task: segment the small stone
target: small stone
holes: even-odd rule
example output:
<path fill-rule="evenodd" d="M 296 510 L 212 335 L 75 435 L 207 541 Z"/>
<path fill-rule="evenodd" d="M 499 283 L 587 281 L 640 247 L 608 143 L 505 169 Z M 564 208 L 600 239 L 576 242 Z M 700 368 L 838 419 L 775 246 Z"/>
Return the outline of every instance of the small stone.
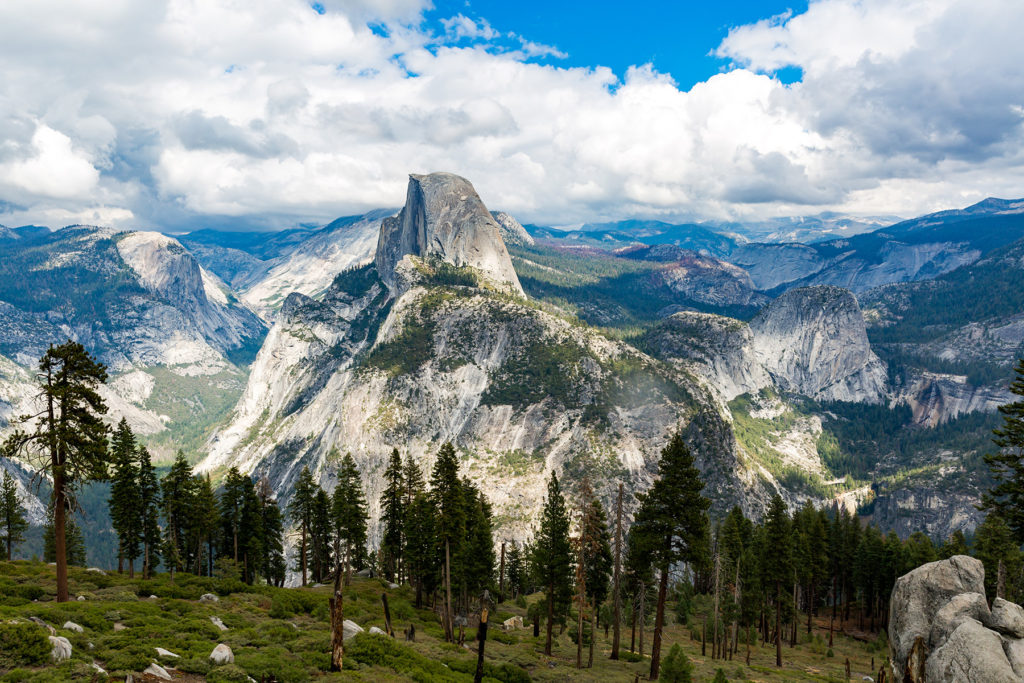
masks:
<path fill-rule="evenodd" d="M 99 574 L 106 575 L 105 571 L 99 568 L 95 567 L 91 567 L 87 569 L 88 572 L 99 573 Z"/>
<path fill-rule="evenodd" d="M 152 594 L 148 596 L 148 599 L 153 600 L 159 599 L 158 598 L 158 596 Z"/>
<path fill-rule="evenodd" d="M 76 623 L 70 621 L 66 621 L 62 628 L 65 630 L 69 630 L 78 633 L 83 633 L 84 631 L 83 627 Z"/>
<path fill-rule="evenodd" d="M 389 589 L 395 589 L 399 588 L 399 585 L 396 583 L 389 583 L 388 585 Z"/>
<path fill-rule="evenodd" d="M 166 669 L 165 669 L 155 662 L 152 662 L 142 673 L 149 675 L 165 680 L 172 680 L 172 678 Z"/>
<path fill-rule="evenodd" d="M 86 597 L 82 595 L 80 595 L 77 597 L 77 601 L 86 601 Z"/>
<path fill-rule="evenodd" d="M 217 645 L 211 653 L 209 657 L 214 663 L 219 665 L 233 663 L 234 659 L 233 653 L 228 645 L 222 643 Z"/>
<path fill-rule="evenodd" d="M 170 651 L 160 647 L 155 647 L 157 654 L 161 657 L 180 658 L 180 656 Z"/>
<path fill-rule="evenodd" d="M 127 628 L 129 628 L 122 623 L 118 622 L 113 624 L 113 631 L 118 632 L 126 630 Z"/>
<path fill-rule="evenodd" d="M 387 636 L 387 633 L 381 629 L 375 626 L 370 627 L 368 632 L 371 634 Z"/>
<path fill-rule="evenodd" d="M 70 642 L 67 638 L 60 636 L 49 636 L 49 640 L 52 646 L 51 656 L 54 662 L 58 663 L 71 658 L 72 652 L 72 647 Z"/>
<path fill-rule="evenodd" d="M 210 621 L 217 627 L 222 631 L 230 630 L 228 628 L 219 617 L 214 616 L 210 616 Z"/>
<path fill-rule="evenodd" d="M 213 594 L 208 593 L 202 595 L 199 600 L 201 602 L 219 602 L 219 597 Z"/>
<path fill-rule="evenodd" d="M 108 675 L 106 671 L 96 662 L 94 661 L 91 665 L 94 670 L 101 675 L 106 676 Z"/>

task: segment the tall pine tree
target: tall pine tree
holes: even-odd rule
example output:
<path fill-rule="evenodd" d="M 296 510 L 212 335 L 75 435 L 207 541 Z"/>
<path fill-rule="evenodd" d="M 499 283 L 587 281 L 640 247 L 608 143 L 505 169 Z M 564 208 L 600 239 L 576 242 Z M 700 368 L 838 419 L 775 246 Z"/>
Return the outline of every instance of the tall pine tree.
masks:
<path fill-rule="evenodd" d="M 775 608 L 775 629 L 776 663 L 778 667 L 782 666 L 781 646 L 782 638 L 782 615 L 788 604 L 789 595 L 788 588 L 792 580 L 793 570 L 791 547 L 791 521 L 784 502 L 781 497 L 776 494 L 771 501 L 765 518 L 764 529 L 765 552 L 762 558 L 762 573 L 765 587 L 769 592 L 769 597 Z"/>
<path fill-rule="evenodd" d="M 299 537 L 298 555 L 295 570 L 301 572 L 303 586 L 307 585 L 308 575 L 310 529 L 312 522 L 317 486 L 308 468 L 304 466 L 297 479 L 287 510 L 290 522 L 297 530 Z"/>
<path fill-rule="evenodd" d="M 161 504 L 161 489 L 150 454 L 145 447 L 139 446 L 136 451 L 138 499 L 137 503 L 140 517 L 140 539 L 143 564 L 143 579 L 149 579 L 160 560 L 160 549 L 161 533 L 159 525 L 159 519 Z"/>
<path fill-rule="evenodd" d="M 368 519 L 366 502 L 360 475 L 354 460 L 350 454 L 346 454 L 342 460 L 338 476 L 338 483 L 334 492 L 332 507 L 333 526 L 342 554 L 338 561 L 343 563 L 347 584 L 350 580 L 352 568 L 364 566 L 366 558 L 367 526 Z"/>
<path fill-rule="evenodd" d="M 465 535 L 465 508 L 463 504 L 461 483 L 458 474 L 459 465 L 452 443 L 445 443 L 440 449 L 431 476 L 431 497 L 436 514 L 435 525 L 436 537 L 440 545 L 439 552 L 443 559 L 443 577 L 442 581 L 445 591 L 444 626 L 447 640 L 454 641 L 453 618 L 451 588 L 452 559 L 460 550 L 459 544 Z"/>
<path fill-rule="evenodd" d="M 118 537 L 118 573 L 123 573 L 124 560 L 128 560 L 129 576 L 134 578 L 134 565 L 139 553 L 139 546 L 141 535 L 141 513 L 139 509 L 138 476 L 136 461 L 136 442 L 135 437 L 126 419 L 122 418 L 113 435 L 110 448 L 110 457 L 112 466 L 110 494 L 108 500 L 111 523 Z"/>
<path fill-rule="evenodd" d="M 556 614 L 561 617 L 569 605 L 572 594 L 572 552 L 569 535 L 569 520 L 565 502 L 556 474 L 553 470 L 548 485 L 547 495 L 542 512 L 540 527 L 535 537 L 532 561 L 535 575 L 545 592 L 547 620 L 544 653 L 550 657 L 552 651 L 552 630 Z"/>
<path fill-rule="evenodd" d="M 389 581 L 400 580 L 404 535 L 404 514 L 406 493 L 404 480 L 403 465 L 398 449 L 394 448 L 390 457 L 388 466 L 384 474 L 384 489 L 381 495 L 380 505 L 383 529 L 381 544 L 384 576 Z"/>
<path fill-rule="evenodd" d="M 999 411 L 1003 417 L 1003 426 L 994 431 L 993 443 L 999 448 L 997 452 L 984 455 L 984 459 L 997 483 L 982 496 L 983 509 L 997 512 L 1013 532 L 1018 545 L 1024 544 L 1024 359 L 1020 359 L 1015 369 L 1016 376 L 1010 387 L 1010 391 L 1021 399 L 999 407 Z"/>
<path fill-rule="evenodd" d="M 6 557 L 9 562 L 13 559 L 13 548 L 25 540 L 24 532 L 28 530 L 29 525 L 26 519 L 26 511 L 19 499 L 15 480 L 6 469 L 3 469 L 3 478 L 0 484 L 0 540 L 6 551 Z"/>

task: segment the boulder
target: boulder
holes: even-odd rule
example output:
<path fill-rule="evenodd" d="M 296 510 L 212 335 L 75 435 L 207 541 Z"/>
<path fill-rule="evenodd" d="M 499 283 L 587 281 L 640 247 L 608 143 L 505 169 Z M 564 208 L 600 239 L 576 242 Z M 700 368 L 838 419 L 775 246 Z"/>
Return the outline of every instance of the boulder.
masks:
<path fill-rule="evenodd" d="M 371 626 L 368 631 L 368 633 L 376 635 L 380 635 L 387 636 L 387 633 L 381 629 L 375 626 Z"/>
<path fill-rule="evenodd" d="M 172 680 L 171 675 L 165 669 L 155 662 L 152 662 L 142 673 L 164 680 Z"/>
<path fill-rule="evenodd" d="M 99 568 L 95 567 L 91 567 L 86 570 L 89 572 L 98 573 L 102 575 L 106 575 L 105 571 Z"/>
<path fill-rule="evenodd" d="M 508 631 L 519 629 L 523 629 L 523 618 L 520 616 L 514 616 L 504 621 L 502 625 L 503 630 Z"/>
<path fill-rule="evenodd" d="M 170 651 L 160 647 L 156 647 L 155 649 L 159 657 L 163 657 L 176 658 L 180 658 L 180 656 Z"/>
<path fill-rule="evenodd" d="M 107 671 L 102 668 L 96 661 L 91 663 L 91 666 L 99 675 L 106 676 L 108 675 Z"/>
<path fill-rule="evenodd" d="M 201 602 L 219 602 L 219 597 L 213 594 L 208 593 L 202 595 L 199 600 Z"/>
<path fill-rule="evenodd" d="M 118 622 L 113 624 L 113 630 L 116 632 L 120 632 L 129 628 L 122 623 Z"/>
<path fill-rule="evenodd" d="M 83 633 L 84 631 L 82 626 L 74 622 L 66 621 L 62 627 L 65 630 L 69 630 L 78 633 Z"/>
<path fill-rule="evenodd" d="M 898 579 L 893 590 L 890 606 L 890 639 L 892 667 L 895 680 L 916 683 L 950 683 L 964 681 L 983 681 L 994 683 L 1024 681 L 1024 611 L 1016 604 L 997 598 L 990 610 L 984 595 L 984 568 L 979 560 L 965 556 L 955 556 L 949 559 L 924 565 Z"/>
<path fill-rule="evenodd" d="M 210 659 L 216 664 L 220 665 L 234 663 L 234 658 L 233 653 L 228 645 L 221 643 L 216 646 L 209 656 Z"/>
<path fill-rule="evenodd" d="M 52 647 L 51 654 L 53 661 L 58 663 L 71 658 L 72 652 L 72 648 L 71 644 L 67 638 L 60 636 L 48 636 Z"/>
<path fill-rule="evenodd" d="M 230 630 L 228 628 L 222 621 L 219 617 L 214 616 L 210 616 L 210 621 L 218 628 L 222 631 Z"/>
<path fill-rule="evenodd" d="M 987 625 L 1000 633 L 1017 639 L 1024 638 L 1024 608 L 1016 604 L 998 597 L 993 601 L 990 620 Z"/>
<path fill-rule="evenodd" d="M 86 597 L 84 595 L 81 595 L 77 596 L 77 601 L 86 601 Z"/>
<path fill-rule="evenodd" d="M 926 661 L 926 681 L 933 682 L 985 681 L 987 683 L 1019 683 L 1021 679 L 1014 672 L 1005 654 L 999 635 L 973 619 L 967 619 L 960 624 L 940 647 L 930 653 Z"/>
<path fill-rule="evenodd" d="M 343 625 L 343 642 L 356 635 L 363 632 L 365 630 L 354 622 L 350 620 L 344 620 Z"/>

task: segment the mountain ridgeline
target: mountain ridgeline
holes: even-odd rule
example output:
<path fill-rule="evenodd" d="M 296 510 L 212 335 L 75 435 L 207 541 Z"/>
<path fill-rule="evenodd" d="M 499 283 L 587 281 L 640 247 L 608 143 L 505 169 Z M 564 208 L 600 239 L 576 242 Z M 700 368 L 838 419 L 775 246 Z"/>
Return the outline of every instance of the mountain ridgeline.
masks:
<path fill-rule="evenodd" d="M 521 224 L 506 212 L 490 212 L 467 179 L 445 173 L 410 176 L 404 206 L 276 233 L 199 231 L 173 238 L 151 232 L 74 226 L 54 232 L 29 226 L 0 231 L 0 428 L 31 406 L 34 364 L 50 343 L 75 338 L 111 370 L 104 392 L 112 422 L 125 417 L 159 463 L 168 463 L 177 449 L 216 479 L 232 467 L 266 480 L 285 505 L 304 466 L 326 489 L 334 488 L 345 456 L 351 454 L 367 491 L 371 545 L 379 541 L 383 471 L 394 447 L 428 471 L 442 443 L 454 443 L 463 475 L 491 500 L 499 533 L 521 540 L 530 536 L 552 471 L 572 490 L 587 474 L 606 505 L 621 480 L 632 494 L 645 491 L 656 478 L 656 459 L 669 434 L 681 430 L 707 485 L 714 518 L 734 504 L 758 518 L 776 492 L 791 506 L 837 504 L 905 536 L 923 530 L 938 540 L 981 523 L 975 505 L 989 483 L 982 460 L 1024 338 L 1024 202 L 996 200 L 893 224 L 835 216 L 761 224 L 744 235 L 740 227 L 627 221 L 566 231 Z M 28 496 L 26 463 L 0 460 Z M 791 241 L 813 233 L 839 237 L 801 243 Z M 31 500 L 38 518 L 44 501 Z"/>

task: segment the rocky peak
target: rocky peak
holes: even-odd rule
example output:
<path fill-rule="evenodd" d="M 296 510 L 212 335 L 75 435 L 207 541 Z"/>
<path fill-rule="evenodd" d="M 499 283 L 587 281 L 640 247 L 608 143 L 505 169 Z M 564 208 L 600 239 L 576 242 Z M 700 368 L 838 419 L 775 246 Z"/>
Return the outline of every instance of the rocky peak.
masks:
<path fill-rule="evenodd" d="M 499 226 L 501 236 L 506 245 L 511 244 L 526 246 L 531 246 L 535 244 L 535 240 L 526 230 L 519 221 L 509 214 L 505 212 L 492 212 L 492 216 Z"/>
<path fill-rule="evenodd" d="M 849 290 L 833 286 L 815 286 L 790 290 L 764 308 L 750 323 L 754 338 L 754 351 L 759 361 L 771 374 L 782 389 L 821 399 L 877 402 L 884 392 L 887 375 L 884 366 L 870 348 L 864 320 L 857 300 Z"/>
<path fill-rule="evenodd" d="M 409 254 L 425 259 L 436 258 L 459 267 L 472 267 L 494 284 L 507 287 L 521 294 L 522 289 L 501 236 L 500 227 L 488 211 L 469 181 L 451 173 L 433 173 L 428 175 L 410 175 L 406 203 L 398 216 L 386 218 L 382 224 L 376 252 L 375 263 L 381 279 L 393 290 L 399 284 L 394 271 L 401 260 Z"/>

